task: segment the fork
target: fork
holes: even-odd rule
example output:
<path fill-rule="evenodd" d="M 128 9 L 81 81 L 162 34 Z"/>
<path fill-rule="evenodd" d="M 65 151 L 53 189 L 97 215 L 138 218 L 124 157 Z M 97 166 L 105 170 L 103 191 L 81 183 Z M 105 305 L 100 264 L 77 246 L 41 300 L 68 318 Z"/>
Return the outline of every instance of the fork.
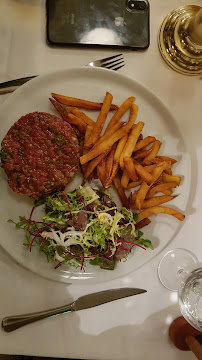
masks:
<path fill-rule="evenodd" d="M 98 60 L 90 62 L 85 66 L 94 67 L 100 67 L 110 69 L 116 71 L 123 67 L 125 65 L 124 63 L 124 59 L 122 54 L 118 54 L 113 56 Z M 9 93 L 14 91 L 22 85 L 32 79 L 38 76 L 39 75 L 35 75 L 35 76 L 26 77 L 8 81 L 6 82 L 0 83 L 0 94 L 4 94 Z"/>
<path fill-rule="evenodd" d="M 85 66 L 98 67 L 102 67 L 116 71 L 117 70 L 118 70 L 125 65 L 124 63 L 124 59 L 122 54 L 117 54 L 119 55 L 116 55 L 102 59 L 91 62 L 90 62 Z"/>

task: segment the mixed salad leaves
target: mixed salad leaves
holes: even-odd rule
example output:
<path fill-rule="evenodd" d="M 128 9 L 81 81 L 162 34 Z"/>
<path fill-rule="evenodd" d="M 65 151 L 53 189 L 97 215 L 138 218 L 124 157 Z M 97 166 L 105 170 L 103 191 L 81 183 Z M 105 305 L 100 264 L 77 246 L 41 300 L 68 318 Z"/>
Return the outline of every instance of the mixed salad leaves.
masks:
<path fill-rule="evenodd" d="M 36 201 L 28 219 L 19 216 L 20 222 L 8 221 L 15 224 L 16 228 L 25 230 L 26 236 L 26 242 L 23 244 L 31 251 L 33 246 L 39 246 L 39 250 L 46 254 L 48 261 L 52 261 L 57 262 L 56 268 L 65 263 L 84 269 L 86 262 L 88 262 L 92 265 L 97 265 L 104 269 L 114 270 L 117 261 L 125 260 L 133 247 L 138 246 L 144 249 L 148 248 L 153 249 L 151 241 L 142 238 L 143 232 L 135 230 L 135 226 L 138 215 L 123 207 L 117 207 L 112 198 L 111 194 L 105 190 L 101 191 L 95 190 L 88 186 L 80 187 L 68 193 L 62 192 L 58 192 Z M 36 206 L 44 205 L 45 213 L 42 221 L 36 221 L 32 219 L 33 213 Z"/>

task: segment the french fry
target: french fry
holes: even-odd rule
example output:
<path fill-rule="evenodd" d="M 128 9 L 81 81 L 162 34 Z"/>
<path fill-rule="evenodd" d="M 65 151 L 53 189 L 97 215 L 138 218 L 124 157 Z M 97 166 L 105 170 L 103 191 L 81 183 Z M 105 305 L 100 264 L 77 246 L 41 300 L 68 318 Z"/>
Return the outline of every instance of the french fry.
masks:
<path fill-rule="evenodd" d="M 154 186 L 162 183 L 162 173 L 156 180 L 155 178 L 151 185 L 152 186 Z"/>
<path fill-rule="evenodd" d="M 140 180 L 141 181 L 131 182 L 129 183 L 127 187 L 127 190 L 134 188 L 135 188 L 140 185 L 141 185 L 142 181 Z"/>
<path fill-rule="evenodd" d="M 91 110 L 100 110 L 102 107 L 103 103 L 92 102 L 77 98 L 65 96 L 53 93 L 51 93 L 52 97 L 60 103 L 64 105 L 75 107 L 88 109 Z M 118 108 L 118 106 L 113 104 L 111 104 L 110 110 L 117 110 Z"/>
<path fill-rule="evenodd" d="M 95 143 L 96 147 L 104 141 L 110 137 L 124 125 L 123 123 L 119 122 L 117 123 L 107 132 L 105 131 L 104 135 L 100 137 L 100 138 L 96 143 L 96 145 Z M 92 147 L 91 151 L 93 149 Z"/>
<path fill-rule="evenodd" d="M 178 185 L 179 185 L 181 181 L 181 177 L 179 176 L 167 175 L 169 174 L 164 173 L 162 174 L 163 180 L 163 182 L 174 182 Z"/>
<path fill-rule="evenodd" d="M 102 153 L 103 152 L 110 147 L 112 147 L 114 143 L 127 134 L 132 126 L 137 116 L 138 108 L 135 104 L 131 106 L 131 114 L 128 123 L 125 125 L 111 136 L 112 137 L 108 138 L 86 154 L 81 157 L 80 158 L 80 162 L 82 165 L 91 160 Z"/>
<path fill-rule="evenodd" d="M 116 144 L 114 144 L 110 151 L 106 160 L 106 165 L 105 182 L 105 188 L 109 188 L 111 186 L 111 182 L 107 181 L 108 179 L 108 175 L 110 176 L 112 172 L 114 159 L 114 155 L 116 150 Z"/>
<path fill-rule="evenodd" d="M 170 157 L 164 156 L 159 156 L 159 155 L 156 157 L 162 161 L 167 161 L 171 162 L 171 166 L 172 165 L 176 163 L 178 161 Z"/>
<path fill-rule="evenodd" d="M 151 164 L 153 165 L 148 165 L 144 166 L 144 169 L 150 173 L 155 169 L 156 165 L 157 164 Z"/>
<path fill-rule="evenodd" d="M 84 176 L 85 179 L 88 179 L 90 175 L 102 160 L 104 157 L 105 159 L 108 154 L 111 148 L 109 146 L 109 148 L 105 150 L 105 151 L 88 163 L 86 163 L 86 168 Z"/>
<path fill-rule="evenodd" d="M 149 189 L 149 185 L 144 181 L 140 186 L 139 191 L 138 189 L 137 194 L 135 200 L 135 204 L 137 208 L 137 209 L 141 210 L 143 202 L 145 199 L 147 193 Z M 133 198 L 132 199 L 133 201 Z"/>
<path fill-rule="evenodd" d="M 130 97 L 123 102 L 125 103 L 123 103 L 112 117 L 107 127 L 106 131 L 110 130 L 122 117 L 125 113 L 131 106 L 135 100 L 135 97 Z"/>
<path fill-rule="evenodd" d="M 93 179 L 98 179 L 97 174 L 97 172 L 95 168 L 94 170 L 90 175 L 88 178 L 88 181 L 90 184 Z"/>
<path fill-rule="evenodd" d="M 123 188 L 122 188 L 120 180 L 118 175 L 117 175 L 113 178 L 113 182 L 118 193 L 120 197 L 122 203 L 124 207 L 128 208 L 128 199 L 125 193 Z"/>
<path fill-rule="evenodd" d="M 172 190 L 168 190 L 170 189 L 162 191 L 163 194 L 166 195 L 171 195 L 172 194 Z"/>
<path fill-rule="evenodd" d="M 152 159 L 151 162 L 154 166 L 155 165 L 162 163 L 161 159 L 160 159 L 156 157 L 157 158 Z M 165 169 L 164 172 L 170 175 L 172 175 L 172 172 L 171 167 L 170 167 L 169 167 Z M 170 163 L 170 166 L 172 165 L 170 161 L 166 161 Z M 151 166 L 153 165 L 149 165 L 147 166 Z"/>
<path fill-rule="evenodd" d="M 122 185 L 125 189 L 127 186 L 129 181 L 129 177 L 126 170 L 124 168 L 124 157 L 130 157 L 131 155 L 136 142 L 137 142 L 139 136 L 144 124 L 143 122 L 139 122 L 138 124 L 134 124 L 129 135 L 128 140 L 124 148 L 120 158 L 120 165 L 123 170 L 123 172 L 121 182 Z"/>
<path fill-rule="evenodd" d="M 169 175 L 172 175 L 172 171 L 171 168 L 168 168 L 164 170 L 164 174 L 165 173 Z"/>
<path fill-rule="evenodd" d="M 174 164 L 174 159 L 164 156 L 160 157 L 161 156 L 158 156 L 153 159 L 151 161 L 152 164 L 157 164 L 163 161 L 168 161 L 172 164 L 170 165 Z M 169 170 L 167 168 L 168 173 L 169 172 L 171 171 L 171 169 Z M 169 158 L 170 159 L 172 160 L 170 162 Z M 163 160 L 164 158 L 165 160 Z M 168 160 L 166 160 L 167 158 Z M 176 160 L 175 161 L 176 163 Z"/>
<path fill-rule="evenodd" d="M 85 143 L 88 139 L 92 131 L 92 127 L 91 125 L 87 125 L 86 131 L 84 139 L 84 146 L 85 144 Z M 84 175 L 87 167 L 87 164 L 85 164 L 81 167 L 82 171 L 82 172 L 84 176 L 85 177 L 85 175 Z M 86 151 L 85 147 L 83 147 L 83 155 L 87 153 L 87 149 Z"/>
<path fill-rule="evenodd" d="M 117 174 L 119 166 L 120 157 L 124 147 L 127 141 L 128 137 L 127 133 L 123 138 L 120 139 L 117 145 L 116 150 L 114 155 L 114 159 L 112 171 L 110 176 L 108 176 L 106 183 L 106 184 L 110 184 L 112 181 L 115 175 Z"/>
<path fill-rule="evenodd" d="M 103 186 L 104 188 L 105 186 L 105 181 L 106 165 L 106 161 L 104 157 L 97 166 L 97 175 Z"/>
<path fill-rule="evenodd" d="M 113 97 L 112 96 L 109 92 L 107 92 L 101 109 L 99 115 L 95 124 L 93 128 L 93 132 L 92 132 L 90 137 L 87 142 L 86 141 L 85 147 L 89 149 L 93 146 L 100 137 L 100 135 L 104 126 L 108 113 L 109 112 Z"/>
<path fill-rule="evenodd" d="M 124 166 L 129 178 L 133 181 L 134 181 L 134 182 L 138 180 L 137 172 L 136 171 L 133 161 L 131 157 L 124 157 L 123 162 L 124 160 Z"/>
<path fill-rule="evenodd" d="M 150 161 L 152 165 L 153 164 L 157 164 L 162 162 L 162 160 L 157 157 L 154 158 L 150 160 L 152 161 Z"/>
<path fill-rule="evenodd" d="M 143 136 L 141 132 L 138 138 L 138 142 L 139 141 L 143 139 Z"/>
<path fill-rule="evenodd" d="M 182 213 L 178 212 L 178 211 L 168 207 L 159 206 L 156 206 L 145 209 L 138 214 L 138 218 L 136 222 L 137 223 L 138 223 L 145 218 L 150 216 L 153 214 L 155 214 L 162 213 L 171 215 L 178 219 L 178 220 L 183 221 L 185 217 Z"/>
<path fill-rule="evenodd" d="M 133 160 L 134 166 L 136 171 L 144 181 L 145 181 L 149 184 L 151 184 L 153 180 L 153 176 L 146 170 L 145 169 L 142 165 L 138 164 L 137 161 Z"/>
<path fill-rule="evenodd" d="M 137 142 L 133 151 L 134 152 L 135 152 L 147 146 L 152 143 L 156 140 L 156 138 L 152 136 L 148 136 L 143 139 Z"/>
<path fill-rule="evenodd" d="M 79 141 L 80 154 L 84 153 L 83 152 L 84 142 L 84 138 L 81 138 Z"/>
<path fill-rule="evenodd" d="M 151 222 L 152 221 L 148 218 L 144 218 L 144 219 L 140 221 L 140 222 L 135 225 L 135 229 L 138 230 L 139 230 L 145 226 L 149 225 Z"/>
<path fill-rule="evenodd" d="M 153 143 L 152 148 L 152 150 L 149 155 L 145 157 L 142 163 L 142 164 L 147 165 L 149 165 L 152 159 L 155 158 L 162 144 L 159 140 L 157 140 Z"/>
<path fill-rule="evenodd" d="M 163 161 L 165 162 L 158 163 L 157 165 L 151 174 L 152 174 L 153 180 L 152 179 L 152 184 L 156 182 L 160 177 L 164 170 L 165 169 L 170 167 L 170 162 Z"/>
<path fill-rule="evenodd" d="M 84 145 L 85 143 L 88 139 L 92 131 L 93 127 L 91 125 L 87 125 L 86 131 L 84 139 Z"/>
<path fill-rule="evenodd" d="M 153 197 L 147 200 L 144 200 L 142 204 L 142 209 L 145 209 L 151 207 L 160 205 L 169 201 L 173 200 L 177 195 L 172 196 L 168 195 L 161 195 L 163 196 L 159 196 Z"/>
<path fill-rule="evenodd" d="M 142 205 L 144 200 L 147 195 L 147 193 L 149 190 L 151 186 L 151 184 L 158 180 L 158 179 L 161 175 L 163 171 L 166 167 L 170 166 L 170 163 L 168 162 L 162 162 L 162 163 L 157 165 L 153 171 L 152 174 L 147 173 L 152 176 L 152 181 L 149 186 L 145 181 L 141 184 L 139 189 L 136 193 L 136 195 L 132 195 L 132 202 L 135 203 L 136 208 L 140 210 L 141 210 Z M 137 169 L 136 167 L 136 170 L 138 173 Z"/>
<path fill-rule="evenodd" d="M 78 118 L 74 115 L 73 114 L 69 114 L 66 110 L 60 103 L 55 100 L 54 100 L 51 98 L 49 98 L 49 99 L 55 108 L 59 113 L 64 121 L 68 122 L 73 125 L 75 125 L 82 134 L 85 134 L 87 125 L 86 124 L 82 119 Z"/>
<path fill-rule="evenodd" d="M 132 193 L 131 198 L 130 205 L 133 206 L 131 205 L 135 204 L 138 192 L 139 191 L 136 191 Z"/>
<path fill-rule="evenodd" d="M 124 148 L 120 158 L 120 166 L 123 170 L 124 166 L 123 158 L 127 156 L 128 157 L 129 157 L 133 154 L 132 153 L 137 141 L 140 134 L 144 125 L 145 124 L 141 121 L 136 124 L 134 124 L 131 130 L 129 135 L 128 140 Z"/>
<path fill-rule="evenodd" d="M 89 117 L 79 109 L 75 107 L 66 107 L 65 109 L 74 115 L 81 119 L 88 125 L 94 126 L 95 124 L 95 122 Z"/>
<path fill-rule="evenodd" d="M 148 192 L 146 198 L 149 198 L 153 196 L 157 193 L 162 193 L 166 195 L 166 191 L 172 188 L 174 188 L 178 185 L 177 184 L 176 182 L 166 182 L 168 183 L 159 184 L 151 188 Z M 170 194 L 168 193 L 167 193 L 168 195 Z"/>
<path fill-rule="evenodd" d="M 123 205 L 139 211 L 136 227 L 137 230 L 149 224 L 151 221 L 148 217 L 154 214 L 163 213 L 171 215 L 180 220 L 184 220 L 184 215 L 178 211 L 161 205 L 175 198 L 177 196 L 172 194 L 172 189 L 179 185 L 181 181 L 181 177 L 172 175 L 172 171 L 171 166 L 177 161 L 171 157 L 157 155 L 162 143 L 153 136 L 148 136 L 143 139 L 142 130 L 145 124 L 141 121 L 134 125 L 138 111 L 138 106 L 134 104 L 135 98 L 130 96 L 120 107 L 112 104 L 112 95 L 107 92 L 103 103 L 98 103 L 52 93 L 54 99 L 50 100 L 63 119 L 71 124 L 77 130 L 78 134 L 85 134 L 84 145 L 80 159 L 84 179 L 90 181 L 94 178 L 99 178 L 104 188 L 109 188 L 113 182 L 117 190 Z M 101 110 L 96 122 L 95 122 L 83 112 L 79 108 L 95 110 Z M 109 123 L 105 131 L 104 135 L 100 136 L 104 127 L 108 113 L 112 109 L 116 110 Z M 130 117 L 126 124 L 120 121 L 123 115 L 130 107 Z M 127 198 L 124 189 L 132 189 L 136 190 Z M 118 172 L 120 167 L 123 170 L 122 175 Z M 164 194 L 159 196 L 153 196 L 158 193 Z"/>
<path fill-rule="evenodd" d="M 151 153 L 152 149 L 147 149 L 149 150 L 145 150 L 138 152 L 136 152 L 133 156 L 132 155 L 133 159 L 137 160 L 135 159 L 142 159 L 146 157 Z"/>
<path fill-rule="evenodd" d="M 167 195 L 172 195 L 173 191 L 170 189 L 166 190 L 162 190 L 162 194 Z M 147 198 L 147 197 L 146 196 L 146 198 Z"/>
<path fill-rule="evenodd" d="M 123 173 L 121 179 L 121 184 L 123 188 L 127 188 L 128 183 L 129 181 L 129 177 L 127 172 L 125 168 L 123 171 Z"/>
<path fill-rule="evenodd" d="M 67 117 L 68 116 L 66 121 L 67 121 L 71 124 L 76 126 L 79 130 L 81 133 L 85 134 L 87 126 L 87 124 L 81 119 L 70 113 L 67 113 Z M 63 114 L 63 119 L 65 120 L 64 116 Z"/>

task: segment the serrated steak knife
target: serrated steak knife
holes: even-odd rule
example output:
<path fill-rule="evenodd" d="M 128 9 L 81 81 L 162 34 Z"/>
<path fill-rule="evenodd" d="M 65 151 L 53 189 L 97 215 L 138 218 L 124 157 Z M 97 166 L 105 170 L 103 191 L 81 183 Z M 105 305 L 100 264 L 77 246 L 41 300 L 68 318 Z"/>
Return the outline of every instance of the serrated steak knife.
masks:
<path fill-rule="evenodd" d="M 116 300 L 146 292 L 146 290 L 135 288 L 119 288 L 117 289 L 107 290 L 82 296 L 70 304 L 64 306 L 49 310 L 35 313 L 16 316 L 12 316 L 4 318 L 2 322 L 2 327 L 6 332 L 10 332 L 15 330 L 23 326 L 45 318 L 54 316 L 65 313 L 69 313 L 75 311 L 87 309 L 107 303 Z"/>

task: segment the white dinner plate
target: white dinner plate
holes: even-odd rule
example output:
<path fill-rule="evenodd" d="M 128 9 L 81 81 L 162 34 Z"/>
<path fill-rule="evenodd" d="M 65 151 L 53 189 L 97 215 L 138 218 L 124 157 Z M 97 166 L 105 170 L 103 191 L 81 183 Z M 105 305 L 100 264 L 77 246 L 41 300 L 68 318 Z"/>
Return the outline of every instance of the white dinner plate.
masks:
<path fill-rule="evenodd" d="M 178 128 L 177 123 L 170 112 L 154 94 L 137 82 L 115 72 L 97 68 L 89 68 L 85 67 L 59 71 L 47 74 L 34 79 L 24 85 L 6 99 L 0 108 L 0 135 L 1 141 L 12 124 L 22 116 L 30 112 L 41 111 L 57 114 L 49 100 L 50 94 L 52 92 L 98 102 L 102 102 L 107 90 L 112 93 L 114 103 L 120 105 L 128 96 L 134 96 L 139 107 L 138 120 L 145 123 L 143 131 L 144 136 L 151 135 L 163 142 L 159 154 L 175 157 L 179 161 L 173 166 L 174 174 L 182 176 L 181 186 L 174 191 L 180 195 L 170 203 L 165 205 L 179 209 L 186 214 L 186 210 L 190 201 L 191 173 L 191 157 L 186 142 Z M 152 223 L 143 229 L 145 236 L 153 242 L 154 250 L 149 249 L 145 251 L 136 247 L 129 256 L 127 261 L 118 263 L 114 271 L 102 270 L 96 266 L 88 265 L 85 272 L 65 265 L 55 270 L 55 263 L 48 263 L 44 254 L 38 252 L 38 248 L 34 246 L 31 253 L 23 246 L 24 238 L 24 232 L 15 228 L 13 224 L 7 222 L 8 219 L 18 220 L 19 215 L 28 216 L 33 202 L 28 198 L 15 194 L 9 187 L 3 170 L 0 171 L 1 189 L 0 223 L 1 229 L 0 244 L 18 263 L 38 274 L 56 281 L 74 283 L 87 283 L 108 281 L 130 273 L 146 263 L 160 252 L 178 234 L 183 223 L 168 215 L 159 214 L 151 217 Z M 79 173 L 67 188 L 72 189 L 81 184 L 81 177 Z M 89 114 L 94 120 L 97 116 L 97 111 Z M 115 201 L 118 202 L 117 193 L 113 190 Z M 123 119 L 127 120 L 128 112 Z"/>

